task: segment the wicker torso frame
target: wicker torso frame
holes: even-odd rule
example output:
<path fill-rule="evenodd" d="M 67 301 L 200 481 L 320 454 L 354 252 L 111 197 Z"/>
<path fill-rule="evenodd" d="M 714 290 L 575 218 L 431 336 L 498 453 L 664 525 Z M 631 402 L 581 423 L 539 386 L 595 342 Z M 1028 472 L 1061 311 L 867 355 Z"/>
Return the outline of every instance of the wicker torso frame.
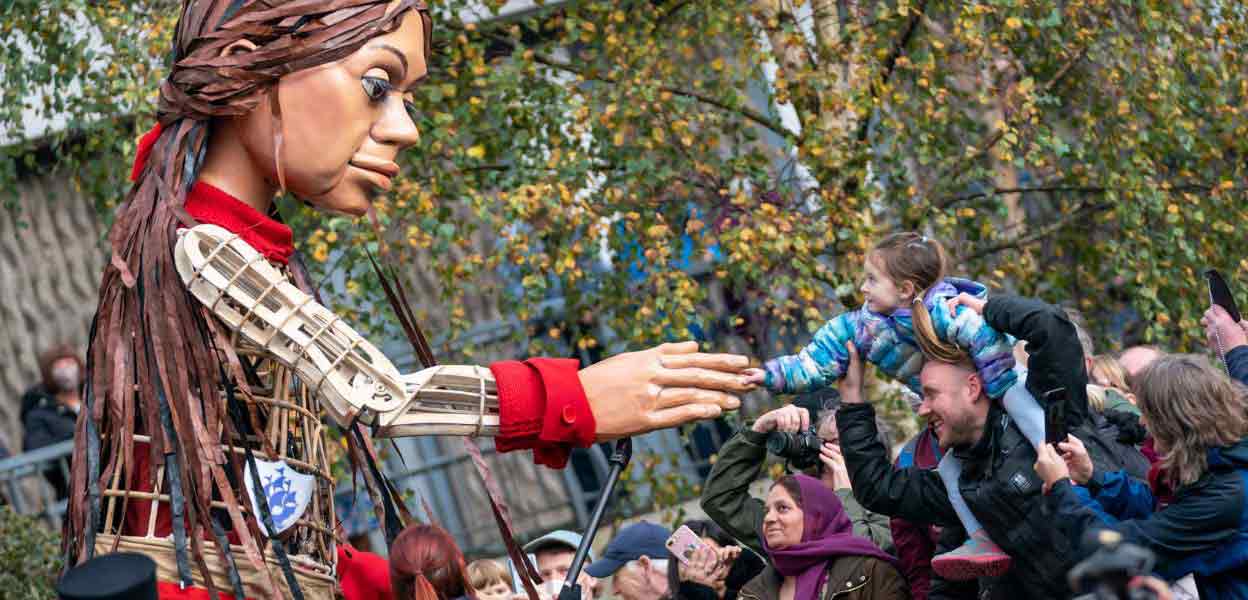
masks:
<path fill-rule="evenodd" d="M 212 224 L 181 231 L 174 252 L 179 274 L 189 290 L 214 316 L 215 328 L 229 336 L 231 352 L 219 352 L 223 372 L 247 380 L 233 390 L 250 409 L 245 423 L 206 432 L 217 443 L 188 450 L 214 453 L 216 462 L 224 460 L 239 511 L 251 518 L 251 504 L 243 480 L 243 453 L 249 448 L 257 460 L 282 460 L 299 473 L 314 476 L 314 496 L 298 520 L 280 535 L 301 588 L 308 599 L 334 598 L 336 559 L 331 448 L 326 439 L 327 416 L 344 425 L 354 419 L 373 426 L 380 436 L 429 435 L 496 435 L 499 421 L 496 385 L 488 368 L 459 365 L 439 366 L 404 375 L 399 373 L 389 360 L 333 313 L 297 288 L 283 266 L 271 263 L 235 234 Z M 156 485 L 153 490 L 145 470 L 122 477 L 120 468 L 102 493 L 103 526 L 96 539 L 97 552 L 124 550 L 145 553 L 156 561 L 160 581 L 179 581 L 174 542 L 167 532 L 171 509 L 169 480 L 164 465 L 150 465 Z M 219 590 L 228 591 L 227 562 L 235 564 L 248 597 L 290 596 L 271 546 L 263 543 L 265 569 L 248 560 L 238 539 L 229 540 L 228 557 L 223 555 L 210 532 L 187 532 L 197 559 L 191 560 L 192 583 L 204 587 L 208 575 Z M 150 438 L 141 431 L 134 436 L 136 461 Z M 224 512 L 228 506 L 215 485 L 212 508 Z M 234 430 L 258 432 L 235 435 Z"/>
<path fill-rule="evenodd" d="M 219 450 L 223 456 L 234 455 L 242 465 L 245 448 L 250 448 L 257 460 L 282 460 L 298 472 L 314 477 L 314 493 L 304 513 L 281 535 L 296 576 L 307 598 L 332 598 L 336 584 L 334 576 L 336 559 L 333 484 L 322 407 L 314 394 L 291 369 L 275 361 L 271 353 L 242 337 L 235 339 L 234 352 L 247 371 L 249 395 L 244 398 L 255 416 L 255 428 L 262 432 L 263 439 L 254 435 L 234 437 L 225 429 L 210 433 L 220 439 Z M 142 476 L 123 482 L 120 469 L 102 492 L 105 529 L 97 539 L 97 552 L 117 550 L 146 553 L 158 563 L 158 579 L 171 582 L 178 581 L 173 540 L 157 530 L 157 521 L 170 515 L 170 491 L 165 466 L 155 466 L 156 489 L 151 489 Z M 233 539 L 230 550 L 249 597 L 267 597 L 266 587 L 275 584 L 288 596 L 271 548 L 264 553 L 269 573 L 260 572 L 244 556 L 243 548 Z M 209 538 L 202 541 L 204 555 L 215 586 L 229 585 L 217 545 Z M 234 472 L 237 507 L 250 517 L 252 509 L 239 472 Z M 192 562 L 194 584 L 206 585 L 199 566 Z M 227 505 L 215 492 L 212 508 L 224 511 Z M 145 435 L 132 436 L 140 449 L 151 440 Z"/>

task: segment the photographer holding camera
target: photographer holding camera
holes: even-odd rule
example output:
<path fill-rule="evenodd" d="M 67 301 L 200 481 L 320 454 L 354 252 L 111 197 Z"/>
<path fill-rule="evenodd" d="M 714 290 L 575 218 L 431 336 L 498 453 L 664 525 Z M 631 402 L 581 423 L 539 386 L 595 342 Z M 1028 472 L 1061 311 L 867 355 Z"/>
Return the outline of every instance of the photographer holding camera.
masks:
<path fill-rule="evenodd" d="M 848 474 L 837 443 L 823 441 L 829 438 L 835 439 L 834 422 L 829 422 L 821 429 L 812 428 L 809 410 L 795 405 L 788 405 L 763 414 L 750 427 L 741 431 L 724 444 L 703 488 L 700 505 L 710 518 L 737 540 L 759 553 L 763 552 L 759 533 L 763 524 L 765 509 L 763 501 L 749 495 L 749 486 L 762 476 L 768 451 L 786 460 L 791 468 L 808 471 L 812 476 L 816 476 L 839 497 L 846 513 L 853 525 L 853 533 L 869 540 L 885 551 L 892 552 L 891 534 L 887 517 L 867 511 L 854 499 Z"/>

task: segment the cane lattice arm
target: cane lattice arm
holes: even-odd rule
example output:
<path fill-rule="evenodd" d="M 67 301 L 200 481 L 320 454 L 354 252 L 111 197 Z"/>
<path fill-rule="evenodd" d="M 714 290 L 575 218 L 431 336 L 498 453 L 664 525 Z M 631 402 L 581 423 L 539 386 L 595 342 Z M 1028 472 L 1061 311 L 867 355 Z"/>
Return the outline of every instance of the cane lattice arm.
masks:
<path fill-rule="evenodd" d="M 219 226 L 205 224 L 180 231 L 174 258 L 180 275 L 192 294 L 237 336 L 241 336 L 271 354 L 276 361 L 292 369 L 322 401 L 332 418 L 344 425 L 358 415 L 363 423 L 378 426 L 380 436 L 439 435 L 495 435 L 498 428 L 498 405 L 496 385 L 488 368 L 457 365 L 437 366 L 403 376 L 383 354 L 334 313 L 297 288 L 282 271 L 235 234 Z"/>

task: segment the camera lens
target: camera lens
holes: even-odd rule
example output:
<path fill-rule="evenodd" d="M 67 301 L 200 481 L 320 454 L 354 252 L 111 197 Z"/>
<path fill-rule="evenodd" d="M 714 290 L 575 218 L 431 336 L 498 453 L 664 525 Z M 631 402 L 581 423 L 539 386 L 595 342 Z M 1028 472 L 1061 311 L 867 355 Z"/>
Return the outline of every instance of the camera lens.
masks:
<path fill-rule="evenodd" d="M 793 443 L 793 435 L 786 432 L 772 432 L 768 434 L 766 442 L 767 448 L 770 453 L 779 456 L 787 456 L 789 450 Z"/>

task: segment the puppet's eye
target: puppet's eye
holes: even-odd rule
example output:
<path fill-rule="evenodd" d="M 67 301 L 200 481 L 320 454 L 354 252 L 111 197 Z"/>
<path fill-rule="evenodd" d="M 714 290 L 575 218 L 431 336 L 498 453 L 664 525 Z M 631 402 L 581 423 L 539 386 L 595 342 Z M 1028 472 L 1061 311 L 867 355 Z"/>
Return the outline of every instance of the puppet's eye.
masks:
<path fill-rule="evenodd" d="M 372 102 L 381 102 L 385 97 L 393 88 L 389 81 L 376 77 L 366 76 L 362 78 L 362 85 L 366 94 Z"/>

